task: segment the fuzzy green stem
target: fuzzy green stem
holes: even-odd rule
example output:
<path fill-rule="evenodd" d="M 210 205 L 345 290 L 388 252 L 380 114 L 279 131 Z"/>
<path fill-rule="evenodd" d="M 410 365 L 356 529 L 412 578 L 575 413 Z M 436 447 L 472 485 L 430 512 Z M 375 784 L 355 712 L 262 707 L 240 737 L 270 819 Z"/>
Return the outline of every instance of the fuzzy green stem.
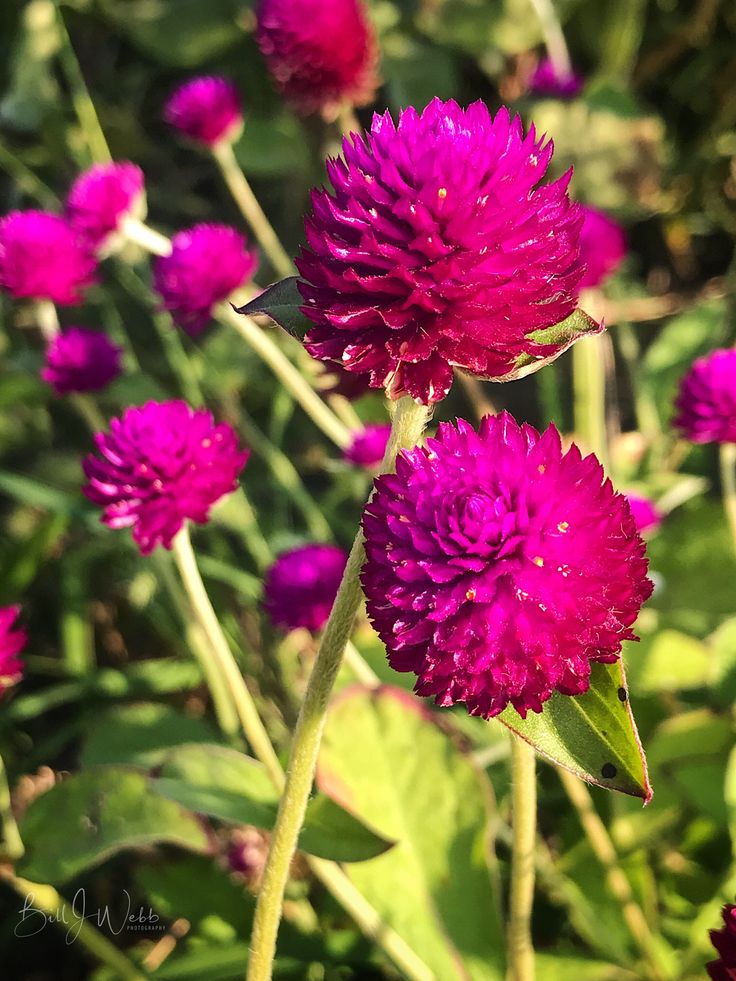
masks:
<path fill-rule="evenodd" d="M 232 145 L 229 141 L 222 141 L 212 148 L 212 155 L 217 164 L 235 202 L 279 277 L 285 278 L 294 274 L 294 266 L 292 260 L 286 251 L 256 197 L 235 156 Z"/>
<path fill-rule="evenodd" d="M 229 306 L 220 305 L 215 312 L 217 319 L 236 330 L 262 360 L 269 366 L 283 386 L 300 405 L 318 427 L 340 448 L 345 448 L 351 440 L 350 430 L 336 416 L 279 348 L 251 318 L 238 314 Z"/>
<path fill-rule="evenodd" d="M 533 947 L 531 935 L 531 917 L 534 893 L 536 829 L 536 789 L 535 750 L 519 737 L 511 735 L 512 800 L 512 843 L 511 886 L 508 933 L 508 956 L 510 981 L 533 981 L 535 976 Z"/>
<path fill-rule="evenodd" d="M 574 428 L 586 451 L 595 453 L 605 468 L 608 463 L 607 443 L 605 350 L 600 337 L 587 337 L 575 343 L 573 352 Z"/>
<path fill-rule="evenodd" d="M 0 756 L 0 829 L 2 836 L 0 843 L 0 860 L 7 860 L 14 862 L 20 859 L 26 852 L 12 811 L 10 790 L 3 760 Z"/>
<path fill-rule="evenodd" d="M 283 783 L 283 771 L 258 712 L 212 606 L 199 571 L 186 524 L 173 540 L 173 554 L 194 615 L 209 643 L 209 655 L 216 669 L 226 681 L 244 733 L 255 755 L 262 763 L 278 787 Z"/>
<path fill-rule="evenodd" d="M 272 836 L 254 921 L 246 981 L 270 981 L 285 888 L 312 784 L 330 696 L 362 597 L 359 575 L 364 558 L 363 537 L 359 530 L 352 548 L 341 584 L 330 615 L 305 693 L 294 736 L 285 786 Z M 384 470 L 393 466 L 398 449 L 416 445 L 429 418 L 428 409 L 405 397 L 396 406 L 389 443 L 384 460 Z"/>
<path fill-rule="evenodd" d="M 170 239 L 135 217 L 127 216 L 123 220 L 120 226 L 120 231 L 127 240 L 139 246 L 148 252 L 160 256 L 169 256 L 172 251 L 172 244 Z"/>
<path fill-rule="evenodd" d="M 124 981 L 146 981 L 148 974 L 140 969 L 119 949 L 86 919 L 78 915 L 73 904 L 64 899 L 51 885 L 32 882 L 18 877 L 8 872 L 1 872 L 0 876 L 20 895 L 29 906 L 57 922 L 66 932 L 68 938 L 76 938 L 95 959 L 110 970 L 114 976 Z"/>
<path fill-rule="evenodd" d="M 567 796 L 575 808 L 592 850 L 605 870 L 609 890 L 621 907 L 622 914 L 630 933 L 653 972 L 652 977 L 662 978 L 653 936 L 643 912 L 636 901 L 629 881 L 621 866 L 618 854 L 606 827 L 595 808 L 589 791 L 580 779 L 560 766 L 556 768 Z"/>
<path fill-rule="evenodd" d="M 720 469 L 722 494 L 724 507 L 735 550 L 736 548 L 736 444 L 730 443 L 722 443 L 719 448 Z"/>
<path fill-rule="evenodd" d="M 53 302 L 49 300 L 37 300 L 34 304 L 34 316 L 39 329 L 46 343 L 50 343 L 59 333 L 60 327 L 56 308 Z"/>
<path fill-rule="evenodd" d="M 542 32 L 546 50 L 558 78 L 563 80 L 572 77 L 572 68 L 569 53 L 563 31 L 552 0 L 529 0 L 538 18 Z"/>
<path fill-rule="evenodd" d="M 91 160 L 95 162 L 110 162 L 112 157 L 92 99 L 88 89 L 57 0 L 57 19 L 61 43 L 58 55 L 62 70 L 69 86 L 72 103 L 87 144 Z"/>

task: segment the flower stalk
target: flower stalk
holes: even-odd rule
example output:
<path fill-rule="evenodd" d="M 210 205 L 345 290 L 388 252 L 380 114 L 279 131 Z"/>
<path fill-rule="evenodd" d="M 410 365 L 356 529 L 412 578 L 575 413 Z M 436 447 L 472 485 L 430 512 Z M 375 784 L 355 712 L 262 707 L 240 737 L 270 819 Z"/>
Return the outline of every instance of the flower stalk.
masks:
<path fill-rule="evenodd" d="M 536 792 L 535 749 L 517 736 L 511 736 L 512 799 L 512 841 L 511 888 L 508 933 L 508 954 L 510 981 L 533 981 L 535 976 L 534 963 L 534 952 L 531 934 L 531 917 L 534 894 L 536 827 Z"/>
<path fill-rule="evenodd" d="M 573 345 L 574 428 L 586 451 L 595 453 L 606 470 L 608 469 L 608 449 L 606 407 L 606 340 L 599 336 L 581 339 Z"/>
<path fill-rule="evenodd" d="M 725 513 L 727 518 L 735 550 L 736 550 L 736 444 L 723 442 L 719 446 L 719 454 L 722 494 Z"/>
<path fill-rule="evenodd" d="M 293 741 L 285 786 L 272 836 L 254 921 L 247 975 L 247 981 L 270 981 L 285 888 L 313 781 L 317 758 L 330 697 L 361 601 L 362 594 L 359 576 L 364 557 L 363 536 L 359 530 L 354 542 L 340 587 L 331 612 L 306 690 Z M 396 405 L 391 436 L 384 460 L 384 470 L 392 467 L 398 450 L 417 444 L 429 417 L 429 409 L 403 397 Z"/>
<path fill-rule="evenodd" d="M 212 155 L 235 202 L 279 277 L 285 278 L 294 274 L 293 263 L 268 219 L 236 159 L 232 144 L 229 140 L 222 140 L 210 148 Z"/>

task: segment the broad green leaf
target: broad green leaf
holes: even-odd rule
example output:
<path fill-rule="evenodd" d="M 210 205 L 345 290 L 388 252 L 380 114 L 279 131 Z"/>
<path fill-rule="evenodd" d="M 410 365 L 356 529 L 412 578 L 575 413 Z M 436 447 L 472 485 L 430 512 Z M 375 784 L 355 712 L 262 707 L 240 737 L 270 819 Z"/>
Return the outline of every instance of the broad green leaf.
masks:
<path fill-rule="evenodd" d="M 545 704 L 541 713 L 528 712 L 526 719 L 522 719 L 513 707 L 508 707 L 497 719 L 528 742 L 542 755 L 569 770 L 588 782 L 613 790 L 643 798 L 645 805 L 651 799 L 652 791 L 649 783 L 645 758 L 631 710 L 623 665 L 621 660 L 613 664 L 592 664 L 589 690 L 580 696 L 570 696 L 555 692 Z"/>
<path fill-rule="evenodd" d="M 199 718 L 188 716 L 168 705 L 148 702 L 143 702 L 109 709 L 96 717 L 92 728 L 83 745 L 80 762 L 83 767 L 110 764 L 132 764 L 148 767 L 155 765 L 163 759 L 173 746 L 197 742 L 215 742 L 217 737 L 211 725 Z"/>
<path fill-rule="evenodd" d="M 144 775 L 121 767 L 93 768 L 65 779 L 32 803 L 20 824 L 20 831 L 27 851 L 18 868 L 19 874 L 32 880 L 57 884 L 65 882 L 123 850 L 161 844 L 172 844 L 188 850 L 205 852 L 208 847 L 207 836 L 197 819 L 176 804 L 152 792 Z"/>
<path fill-rule="evenodd" d="M 695 638 L 675 630 L 665 629 L 657 633 L 645 649 L 644 656 L 639 659 L 636 675 L 636 690 L 644 693 L 666 691 L 670 692 L 695 689 L 706 686 L 711 669 L 711 655 L 706 645 Z"/>
<path fill-rule="evenodd" d="M 243 306 L 235 309 L 237 313 L 249 316 L 260 314 L 266 314 L 288 332 L 301 341 L 313 325 L 309 318 L 301 311 L 305 303 L 298 289 L 299 277 L 293 276 L 275 283 Z"/>
<path fill-rule="evenodd" d="M 414 697 L 397 688 L 384 687 L 374 691 L 352 685 L 337 698 L 329 713 L 318 768 L 318 785 L 386 837 L 397 841 L 393 849 L 372 861 L 348 867 L 347 873 L 389 926 L 396 930 L 435 974 L 444 981 L 499 981 L 503 976 L 504 940 L 493 879 L 489 872 L 489 827 L 492 820 L 490 788 L 481 774 Z"/>
<path fill-rule="evenodd" d="M 578 309 L 562 321 L 549 327 L 536 331 L 529 335 L 529 339 L 537 344 L 554 345 L 555 349 L 552 353 L 542 356 L 523 354 L 518 358 L 513 369 L 502 376 L 487 379 L 491 381 L 502 382 L 517 380 L 533 373 L 554 361 L 577 341 L 587 336 L 593 336 L 602 332 L 605 327 L 595 321 L 582 310 Z"/>
<path fill-rule="evenodd" d="M 267 774 L 260 764 L 237 751 L 214 745 L 191 745 L 172 751 L 164 762 L 159 775 L 152 783 L 156 792 L 196 812 L 235 824 L 250 824 L 269 830 L 274 826 L 278 804 L 278 797 Z M 347 862 L 364 861 L 382 854 L 391 847 L 392 842 L 380 836 L 324 794 L 319 794 L 309 802 L 298 846 L 310 854 L 335 861 Z"/>

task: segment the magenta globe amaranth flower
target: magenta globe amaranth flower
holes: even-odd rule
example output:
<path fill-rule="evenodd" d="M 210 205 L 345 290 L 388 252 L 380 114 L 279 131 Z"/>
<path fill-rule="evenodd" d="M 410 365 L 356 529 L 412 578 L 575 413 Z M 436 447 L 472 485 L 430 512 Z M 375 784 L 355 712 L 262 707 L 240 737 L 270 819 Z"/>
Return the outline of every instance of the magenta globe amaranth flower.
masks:
<path fill-rule="evenodd" d="M 549 57 L 544 57 L 539 62 L 530 80 L 530 90 L 537 95 L 568 99 L 574 98 L 582 91 L 584 84 L 584 77 L 572 68 L 568 71 L 557 67 Z"/>
<path fill-rule="evenodd" d="M 706 967 L 710 978 L 714 981 L 734 981 L 736 977 L 736 906 L 732 904 L 725 904 L 722 910 L 722 917 L 724 925 L 720 930 L 710 930 L 711 941 L 719 955 L 719 959 L 709 962 Z"/>
<path fill-rule="evenodd" d="M 674 424 L 686 439 L 694 443 L 736 443 L 736 349 L 721 349 L 695 361 L 689 372 L 682 380 L 675 405 L 676 411 Z"/>
<path fill-rule="evenodd" d="M 249 451 L 239 449 L 235 433 L 227 423 L 216 424 L 207 410 L 194 410 L 181 400 L 128 408 L 121 417 L 112 419 L 109 433 L 97 433 L 95 440 L 99 456 L 90 454 L 83 463 L 88 482 L 83 491 L 90 500 L 104 508 L 103 522 L 112 528 L 130 527 L 142 554 L 148 554 L 159 544 L 170 549 L 174 537 L 187 520 L 204 524 L 208 519 L 210 509 L 219 499 L 236 489 L 238 476 L 249 456 Z"/>
<path fill-rule="evenodd" d="M 664 516 L 662 512 L 653 501 L 648 498 L 632 494 L 627 494 L 626 497 L 638 531 L 642 535 L 655 531 L 661 526 Z"/>
<path fill-rule="evenodd" d="M 396 126 L 389 113 L 374 116 L 370 133 L 343 141 L 345 159 L 328 161 L 328 173 L 336 191 L 313 191 L 313 211 L 306 221 L 307 247 L 297 261 L 305 313 L 314 324 L 304 342 L 314 357 L 337 362 L 350 372 L 367 374 L 373 387 L 384 387 L 392 399 L 407 394 L 424 404 L 442 399 L 451 386 L 455 366 L 485 377 L 512 376 L 520 358 L 542 359 L 554 356 L 570 343 L 541 343 L 533 333 L 562 321 L 575 310 L 583 268 L 578 257 L 582 212 L 566 195 L 570 173 L 552 184 L 540 184 L 553 152 L 552 144 L 537 139 L 533 126 L 525 138 L 519 118 L 502 108 L 493 119 L 482 101 L 462 110 L 456 103 L 434 100 L 420 115 L 412 108 L 403 111 Z"/>
<path fill-rule="evenodd" d="M 373 31 L 360 0 L 276 0 L 260 0 L 257 10 L 257 41 L 276 84 L 287 100 L 301 113 L 308 114 L 319 111 L 328 116 L 334 114 L 341 104 L 361 105 L 370 102 L 377 87 L 377 45 Z"/>
<path fill-rule="evenodd" d="M 162 298 L 164 307 L 171 312 L 174 321 L 190 335 L 195 336 L 202 332 L 210 321 L 213 307 L 251 279 L 258 266 L 257 253 L 249 248 L 243 235 L 232 228 L 219 224 L 199 224 L 190 229 L 180 231 L 173 237 L 171 255 L 156 258 L 154 266 L 154 287 Z"/>
<path fill-rule="evenodd" d="M 82 301 L 84 292 L 95 280 L 96 261 L 94 256 L 83 243 L 75 229 L 62 217 L 42 210 L 13 211 L 0 221 L 0 286 L 17 299 L 49 300 L 59 305 L 75 305 Z"/>
<path fill-rule="evenodd" d="M 16 621 L 20 612 L 20 606 L 16 605 L 0 609 L 0 694 L 6 688 L 20 680 L 23 670 L 23 664 L 19 656 L 27 641 L 27 635 L 25 630 L 16 626 Z"/>
<path fill-rule="evenodd" d="M 103 333 L 79 327 L 72 327 L 56 335 L 50 342 L 46 350 L 45 365 L 41 372 L 41 378 L 51 386 L 57 395 L 64 395 L 73 392 L 86 392 L 102 389 L 120 374 L 122 349 L 110 341 Z"/>
<path fill-rule="evenodd" d="M 68 195 L 65 208 L 67 219 L 87 245 L 93 249 L 104 248 L 120 227 L 126 217 L 144 218 L 146 210 L 144 180 L 142 169 L 130 162 L 96 164 L 79 176 L 72 186 Z"/>
<path fill-rule="evenodd" d="M 224 78 L 213 76 L 203 76 L 194 78 L 176 89 L 167 102 L 164 109 L 164 119 L 184 137 L 192 141 L 211 148 L 224 141 L 232 142 L 238 137 L 243 125 L 242 105 L 236 86 Z"/>
<path fill-rule="evenodd" d="M 379 476 L 363 518 L 367 559 L 361 574 L 369 612 L 395 670 L 417 674 L 415 690 L 445 706 L 464 701 L 471 715 L 494 717 L 511 703 L 523 718 L 530 709 L 538 713 L 554 690 L 573 696 L 588 690 L 591 661 L 613 662 L 619 657 L 622 641 L 635 638 L 631 628 L 642 603 L 651 593 L 644 548 L 625 498 L 615 492 L 594 455 L 583 458 L 575 445 L 563 454 L 558 431 L 552 425 L 542 434 L 504 414 L 483 419 L 478 433 L 465 421 L 441 424 L 436 438 L 399 456 L 395 475 Z"/>
<path fill-rule="evenodd" d="M 622 226 L 607 214 L 589 206 L 583 206 L 584 218 L 580 241 L 580 253 L 582 261 L 586 266 L 584 275 L 580 283 L 580 287 L 596 287 L 602 284 L 621 264 L 626 256 L 627 250 L 626 234 Z"/>
<path fill-rule="evenodd" d="M 320 544 L 309 544 L 281 553 L 268 571 L 264 584 L 264 606 L 275 626 L 289 630 L 305 628 L 313 632 L 321 630 L 326 624 L 341 581 L 348 556 L 346 552 L 335 546 Z"/>
<path fill-rule="evenodd" d="M 391 431 L 391 424 L 375 424 L 366 426 L 363 430 L 355 432 L 350 443 L 344 452 L 344 458 L 355 465 L 367 469 L 371 469 L 377 466 L 382 462 L 388 443 Z"/>

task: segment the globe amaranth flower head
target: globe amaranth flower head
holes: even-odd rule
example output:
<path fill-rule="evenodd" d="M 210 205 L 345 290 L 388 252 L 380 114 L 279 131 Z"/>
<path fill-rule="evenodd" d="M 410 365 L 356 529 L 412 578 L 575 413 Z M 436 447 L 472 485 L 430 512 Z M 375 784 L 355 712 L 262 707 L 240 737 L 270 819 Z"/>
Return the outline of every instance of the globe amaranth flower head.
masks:
<path fill-rule="evenodd" d="M 59 305 L 74 305 L 81 302 L 83 292 L 95 279 L 96 259 L 69 223 L 59 215 L 37 210 L 11 212 L 0 221 L 0 286 L 17 299 L 49 300 Z"/>
<path fill-rule="evenodd" d="M 654 502 L 648 498 L 632 494 L 626 494 L 627 500 L 638 531 L 641 535 L 658 530 L 664 519 L 664 515 Z"/>
<path fill-rule="evenodd" d="M 567 72 L 557 67 L 549 57 L 543 57 L 538 63 L 529 83 L 531 91 L 536 95 L 554 97 L 562 99 L 573 99 L 582 91 L 584 84 L 584 77 L 572 68 Z"/>
<path fill-rule="evenodd" d="M 373 29 L 360 0 L 273 0 L 261 0 L 258 6 L 256 39 L 276 84 L 286 99 L 302 114 L 321 112 L 326 116 L 334 115 L 342 103 L 362 105 L 371 101 L 378 84 L 376 67 L 378 49 Z"/>
<path fill-rule="evenodd" d="M 109 433 L 97 433 L 95 440 L 99 456 L 90 454 L 83 463 L 88 482 L 83 491 L 90 500 L 104 508 L 103 522 L 112 528 L 133 527 L 132 535 L 142 554 L 148 554 L 159 544 L 170 549 L 174 537 L 187 520 L 202 524 L 208 520 L 210 509 L 219 499 L 236 489 L 238 476 L 249 456 L 249 451 L 239 449 L 235 433 L 227 423 L 215 424 L 209 411 L 192 409 L 184 401 L 171 401 L 127 408 L 121 417 L 112 419 Z"/>
<path fill-rule="evenodd" d="M 624 496 L 616 493 L 594 456 L 583 458 L 575 445 L 563 454 L 559 433 L 552 425 L 542 434 L 504 414 L 483 419 L 478 433 L 465 421 L 441 424 L 436 438 L 398 457 L 396 474 L 379 476 L 363 518 L 367 559 L 361 574 L 369 615 L 387 648 L 390 663 L 396 670 L 417 674 L 415 690 L 445 706 L 464 701 L 471 716 L 494 717 L 511 703 L 523 718 L 529 709 L 538 712 L 554 690 L 572 696 L 588 690 L 591 661 L 612 662 L 619 658 L 622 641 L 635 638 L 631 628 L 642 603 L 651 593 L 645 549 Z"/>
<path fill-rule="evenodd" d="M 706 965 L 709 977 L 714 981 L 734 981 L 736 977 L 736 906 L 732 904 L 725 904 L 722 910 L 722 917 L 724 925 L 720 930 L 710 930 L 711 941 L 719 956 L 717 960 L 712 961 Z"/>
<path fill-rule="evenodd" d="M 326 624 L 343 575 L 348 556 L 344 550 L 336 546 L 321 544 L 308 544 L 282 553 L 268 571 L 264 584 L 264 606 L 274 625 L 287 630 L 305 628 L 313 632 L 321 630 Z"/>
<path fill-rule="evenodd" d="M 622 226 L 607 214 L 589 206 L 583 206 L 584 220 L 580 241 L 580 249 L 581 259 L 586 266 L 580 287 L 596 287 L 603 283 L 622 263 L 627 253 L 627 241 L 626 234 Z"/>
<path fill-rule="evenodd" d="M 130 216 L 142 219 L 146 211 L 144 176 L 142 170 L 134 164 L 129 162 L 95 164 L 80 175 L 73 184 L 67 197 L 65 208 L 67 220 L 91 249 L 104 249 L 113 235 L 118 231 L 125 218 Z"/>
<path fill-rule="evenodd" d="M 344 452 L 344 458 L 349 462 L 360 467 L 371 469 L 382 463 L 391 432 L 391 424 L 371 424 L 353 434 L 351 442 Z"/>
<path fill-rule="evenodd" d="M 533 126 L 525 138 L 519 118 L 502 108 L 493 118 L 482 101 L 462 110 L 455 102 L 435 100 L 420 114 L 412 108 L 403 111 L 396 126 L 389 113 L 374 116 L 370 133 L 343 141 L 344 159 L 327 161 L 334 194 L 324 189 L 312 192 L 312 211 L 306 221 L 307 246 L 297 261 L 304 312 L 314 325 L 304 338 L 308 351 L 318 359 L 336 361 L 349 371 L 368 374 L 372 387 L 384 387 L 392 399 L 407 394 L 424 404 L 441 400 L 451 387 L 454 366 L 494 379 L 512 373 L 521 355 L 537 358 L 553 356 L 564 348 L 535 341 L 530 335 L 567 318 L 575 309 L 583 269 L 578 257 L 582 212 L 566 195 L 570 172 L 552 184 L 540 184 L 553 152 L 552 144 L 537 139 Z"/>
<path fill-rule="evenodd" d="M 257 253 L 249 248 L 243 235 L 225 224 L 204 223 L 179 232 L 173 237 L 171 255 L 156 258 L 154 265 L 154 287 L 162 298 L 164 307 L 171 313 L 175 323 L 192 336 L 198 336 L 210 322 L 213 307 L 254 277 L 258 264 Z"/>
<path fill-rule="evenodd" d="M 165 105 L 164 120 L 186 138 L 201 145 L 211 148 L 224 141 L 233 142 L 238 138 L 243 125 L 242 105 L 236 86 L 222 77 L 212 76 L 194 77 L 175 90 Z"/>
<path fill-rule="evenodd" d="M 690 370 L 682 380 L 675 404 L 676 411 L 674 424 L 686 439 L 694 443 L 736 443 L 736 348 L 717 350 L 695 361 Z"/>
<path fill-rule="evenodd" d="M 88 392 L 102 389 L 120 374 L 122 349 L 110 341 L 104 333 L 79 327 L 71 327 L 56 335 L 50 342 L 46 350 L 45 365 L 41 372 L 41 378 L 51 386 L 56 394 L 60 396 L 73 392 Z"/>
<path fill-rule="evenodd" d="M 0 609 L 0 694 L 6 688 L 18 681 L 22 675 L 23 665 L 19 655 L 27 641 L 27 635 L 25 629 L 14 626 L 20 611 L 20 606 L 16 605 Z"/>

